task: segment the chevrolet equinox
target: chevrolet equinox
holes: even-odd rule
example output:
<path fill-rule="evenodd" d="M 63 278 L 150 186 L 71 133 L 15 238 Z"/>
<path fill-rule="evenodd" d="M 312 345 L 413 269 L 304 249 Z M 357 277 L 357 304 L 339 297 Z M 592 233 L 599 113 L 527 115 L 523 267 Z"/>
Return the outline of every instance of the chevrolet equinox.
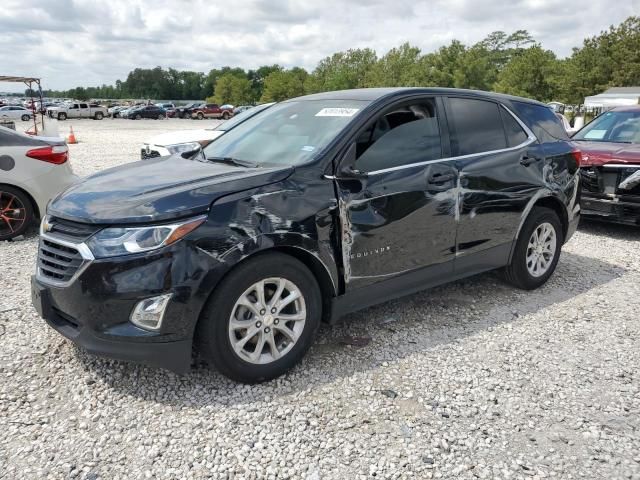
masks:
<path fill-rule="evenodd" d="M 230 130 L 201 150 L 116 167 L 96 174 L 66 190 L 51 202 L 42 222 L 36 273 L 32 280 L 32 300 L 39 313 L 52 328 L 90 352 L 120 359 L 142 362 L 181 373 L 189 370 L 193 347 L 222 374 L 241 382 L 259 382 L 279 376 L 297 363 L 309 348 L 321 320 L 331 323 L 346 313 L 443 283 L 499 268 L 508 282 L 522 289 L 534 289 L 544 284 L 556 268 L 562 246 L 575 231 L 579 217 L 579 152 L 572 144 L 554 113 L 546 105 L 526 99 L 476 91 L 430 88 L 356 89 L 317 94 L 282 102 Z"/>

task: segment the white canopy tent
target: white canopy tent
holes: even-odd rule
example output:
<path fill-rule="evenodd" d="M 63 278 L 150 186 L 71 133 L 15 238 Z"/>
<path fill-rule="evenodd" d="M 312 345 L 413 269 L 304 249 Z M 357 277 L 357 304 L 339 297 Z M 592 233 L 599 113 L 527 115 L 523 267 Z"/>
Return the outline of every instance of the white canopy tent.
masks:
<path fill-rule="evenodd" d="M 640 86 L 638 87 L 619 87 L 611 88 L 598 95 L 585 97 L 584 107 L 591 108 L 608 109 L 620 106 L 640 105 Z"/>

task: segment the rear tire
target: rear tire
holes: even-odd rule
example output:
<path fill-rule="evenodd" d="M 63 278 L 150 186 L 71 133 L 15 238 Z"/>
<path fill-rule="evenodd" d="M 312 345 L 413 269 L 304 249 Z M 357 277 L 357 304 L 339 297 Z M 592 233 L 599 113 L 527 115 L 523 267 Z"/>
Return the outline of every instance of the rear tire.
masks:
<path fill-rule="evenodd" d="M 203 120 L 204 118 L 204 114 L 202 112 L 198 112 L 197 115 L 197 119 L 199 120 Z"/>
<path fill-rule="evenodd" d="M 143 117 L 139 114 L 136 114 L 134 118 L 137 120 L 139 120 Z"/>
<path fill-rule="evenodd" d="M 222 118 L 225 120 L 227 120 L 231 117 L 230 116 L 229 112 L 223 112 Z"/>
<path fill-rule="evenodd" d="M 306 266 L 296 259 L 280 253 L 271 253 L 256 257 L 243 263 L 230 273 L 216 289 L 204 307 L 199 323 L 196 336 L 200 351 L 206 360 L 221 373 L 231 379 L 245 383 L 256 383 L 266 381 L 282 375 L 298 363 L 310 347 L 321 320 L 322 304 L 319 286 L 315 278 Z M 284 320 L 288 316 L 300 317 L 296 320 Z M 285 302 L 292 294 L 295 299 L 289 302 Z M 258 291 L 264 292 L 260 298 Z"/>
<path fill-rule="evenodd" d="M 102 112 L 96 112 L 94 116 L 94 119 L 97 120 L 102 120 L 104 115 L 103 114 Z"/>
<path fill-rule="evenodd" d="M 29 229 L 33 222 L 34 216 L 34 209 L 30 198 L 22 191 L 12 187 L 6 186 L 0 186 L 0 241 L 7 240 L 17 237 L 25 233 Z"/>
<path fill-rule="evenodd" d="M 158 120 L 162 120 L 165 119 L 165 115 L 161 114 L 159 114 L 157 118 Z"/>
<path fill-rule="evenodd" d="M 536 289 L 545 283 L 555 271 L 560 256 L 563 243 L 563 229 L 557 214 L 553 210 L 537 206 L 530 214 L 522 228 L 516 244 L 511 263 L 504 270 L 504 279 L 520 289 L 531 290 Z"/>

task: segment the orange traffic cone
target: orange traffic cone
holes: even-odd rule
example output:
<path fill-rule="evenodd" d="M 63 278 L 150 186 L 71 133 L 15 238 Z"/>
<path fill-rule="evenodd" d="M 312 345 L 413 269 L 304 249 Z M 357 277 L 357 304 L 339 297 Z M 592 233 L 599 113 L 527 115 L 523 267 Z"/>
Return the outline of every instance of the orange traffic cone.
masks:
<path fill-rule="evenodd" d="M 70 127 L 70 133 L 68 137 L 67 138 L 67 143 L 70 144 L 74 144 L 78 143 L 77 141 L 72 127 Z"/>

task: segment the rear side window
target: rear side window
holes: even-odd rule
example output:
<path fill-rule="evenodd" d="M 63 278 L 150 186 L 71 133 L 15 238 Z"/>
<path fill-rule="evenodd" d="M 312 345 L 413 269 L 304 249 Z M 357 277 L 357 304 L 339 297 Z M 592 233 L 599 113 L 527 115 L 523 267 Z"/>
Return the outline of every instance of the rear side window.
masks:
<path fill-rule="evenodd" d="M 503 121 L 509 147 L 512 147 L 520 145 L 527 141 L 528 137 L 527 133 L 523 129 L 516 119 L 507 111 L 503 108 L 500 109 Z"/>
<path fill-rule="evenodd" d="M 527 125 L 541 142 L 545 142 L 561 140 L 568 140 L 569 138 L 561 122 L 551 108 L 541 105 L 532 104 L 523 102 L 513 102 L 513 105 L 518 115 Z"/>
<path fill-rule="evenodd" d="M 505 149 L 507 145 L 503 123 L 498 104 L 489 101 L 466 98 L 449 98 L 449 104 L 455 133 L 452 144 L 455 155 L 467 155 Z"/>

